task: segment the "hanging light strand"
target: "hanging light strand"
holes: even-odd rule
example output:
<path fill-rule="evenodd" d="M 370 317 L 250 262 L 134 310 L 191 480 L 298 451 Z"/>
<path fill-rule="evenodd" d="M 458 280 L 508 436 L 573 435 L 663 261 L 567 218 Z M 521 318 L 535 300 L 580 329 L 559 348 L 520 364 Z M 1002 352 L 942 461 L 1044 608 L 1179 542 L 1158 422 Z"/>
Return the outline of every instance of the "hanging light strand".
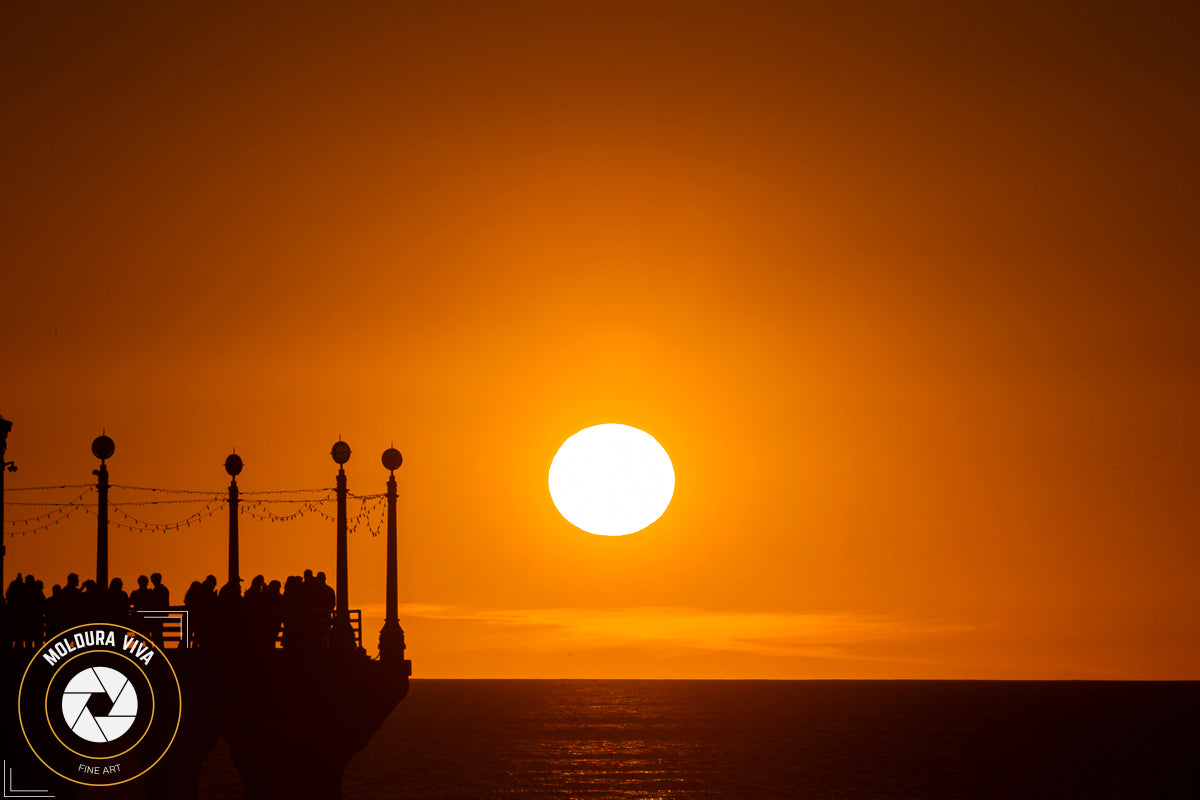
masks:
<path fill-rule="evenodd" d="M 205 495 L 215 494 L 210 490 L 176 489 L 152 487 L 143 487 L 118 484 L 110 484 L 110 489 L 121 489 L 129 491 L 150 492 L 168 494 L 182 494 Z"/>
<path fill-rule="evenodd" d="M 94 484 L 72 484 L 70 485 L 44 486 L 32 487 L 6 487 L 6 493 L 17 492 L 42 491 L 69 489 L 76 489 L 94 486 Z"/>
<path fill-rule="evenodd" d="M 182 527 L 189 527 L 194 522 L 198 522 L 214 514 L 226 505 L 225 500 L 211 500 L 202 508 L 190 515 L 178 521 L 166 523 L 151 522 L 134 517 L 127 512 L 118 504 L 111 505 L 110 509 L 129 522 L 116 521 L 117 525 L 131 529 L 149 532 L 163 532 L 173 530 L 178 530 Z"/>
<path fill-rule="evenodd" d="M 119 529 L 143 532 L 163 532 L 180 530 L 202 522 L 228 506 L 227 495 L 219 492 L 112 484 L 110 488 L 130 493 L 133 497 L 110 503 L 110 524 Z M 319 488 L 246 491 L 240 493 L 239 512 L 257 520 L 271 523 L 295 521 L 313 513 L 336 524 L 336 517 L 325 509 L 336 500 L 335 488 Z M 68 501 L 11 501 L 5 505 L 47 510 L 34 516 L 6 521 L 5 532 L 11 535 L 35 533 L 49 529 L 81 509 L 93 516 L 99 516 L 94 502 L 84 500 L 97 489 L 93 483 L 42 487 L 25 487 L 11 491 L 82 489 L 80 493 Z M 382 531 L 385 519 L 386 493 L 348 494 L 349 498 L 359 501 L 357 512 L 346 520 L 349 533 L 364 526 L 373 538 Z M 169 522 L 152 522 L 133 515 L 125 509 L 200 503 L 205 505 L 184 518 Z M 160 495 L 154 499 L 137 499 L 137 493 Z M 294 510 L 281 514 L 279 506 L 292 506 Z"/>
<path fill-rule="evenodd" d="M 278 522 L 286 522 L 301 518 L 310 512 L 316 510 L 316 506 L 308 500 L 299 508 L 289 514 L 277 514 L 266 505 L 274 501 L 259 500 L 246 503 L 239 504 L 239 512 L 259 520 L 273 523 Z"/>
<path fill-rule="evenodd" d="M 89 510 L 90 506 L 83 504 L 72 504 L 67 511 L 56 518 L 37 526 L 20 530 L 8 531 L 4 532 L 9 535 L 14 535 L 18 534 L 23 535 L 37 533 L 58 525 L 77 511 L 81 509 L 85 511 Z"/>
<path fill-rule="evenodd" d="M 80 505 L 79 501 L 91 491 L 95 491 L 95 487 L 87 484 L 85 489 L 69 501 L 53 503 L 19 502 L 8 503 L 5 505 L 22 506 L 43 507 L 54 506 L 49 511 L 35 516 L 18 519 L 5 520 L 6 524 L 14 527 L 22 523 L 37 523 L 62 513 L 64 509 L 70 509 Z"/>

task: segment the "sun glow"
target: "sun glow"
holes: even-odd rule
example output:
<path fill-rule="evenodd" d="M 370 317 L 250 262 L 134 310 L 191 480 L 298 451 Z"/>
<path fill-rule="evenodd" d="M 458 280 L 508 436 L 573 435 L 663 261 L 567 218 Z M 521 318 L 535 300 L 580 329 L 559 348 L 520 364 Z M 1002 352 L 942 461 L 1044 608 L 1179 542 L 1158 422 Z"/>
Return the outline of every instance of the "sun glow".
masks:
<path fill-rule="evenodd" d="M 636 428 L 620 424 L 603 424 L 583 429 L 566 440 L 557 451 L 549 469 L 549 490 L 554 504 L 564 518 L 580 529 L 598 535 L 621 536 L 641 530 L 652 524 L 664 513 L 672 498 L 675 485 L 675 476 L 671 460 L 663 447 L 650 435 Z"/>

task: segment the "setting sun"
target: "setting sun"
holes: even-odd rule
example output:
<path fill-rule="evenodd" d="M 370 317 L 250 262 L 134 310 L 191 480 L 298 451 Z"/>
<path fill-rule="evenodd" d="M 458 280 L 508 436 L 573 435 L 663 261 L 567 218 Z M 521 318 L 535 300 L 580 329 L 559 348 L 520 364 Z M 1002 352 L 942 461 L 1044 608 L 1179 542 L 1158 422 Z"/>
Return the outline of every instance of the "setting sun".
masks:
<path fill-rule="evenodd" d="M 555 505 L 564 518 L 577 527 L 594 534 L 610 536 L 623 536 L 646 528 L 664 513 L 673 496 L 675 477 L 671 461 L 664 448 L 650 435 L 636 428 L 620 424 L 603 424 L 584 429 L 570 437 L 561 445 L 552 462 L 549 473 L 549 490 Z"/>

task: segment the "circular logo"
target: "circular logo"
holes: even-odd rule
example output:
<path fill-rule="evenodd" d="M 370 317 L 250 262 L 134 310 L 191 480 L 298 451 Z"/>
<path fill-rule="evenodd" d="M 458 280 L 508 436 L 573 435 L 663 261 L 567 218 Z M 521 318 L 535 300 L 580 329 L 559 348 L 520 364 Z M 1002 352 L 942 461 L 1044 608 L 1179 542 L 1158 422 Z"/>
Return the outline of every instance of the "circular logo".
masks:
<path fill-rule="evenodd" d="M 173 742 L 181 718 L 181 702 L 178 678 L 166 654 L 142 634 L 120 625 L 98 623 L 71 629 L 55 636 L 35 653 L 22 679 L 18 697 L 19 720 L 24 735 L 33 752 L 49 769 L 67 780 L 86 785 L 109 786 L 135 779 L 159 761 Z"/>
<path fill-rule="evenodd" d="M 102 666 L 86 667 L 68 681 L 62 696 L 62 710 L 65 721 L 76 736 L 93 743 L 112 742 L 128 732 L 135 722 L 138 710 L 137 693 L 128 677 L 116 668 Z"/>

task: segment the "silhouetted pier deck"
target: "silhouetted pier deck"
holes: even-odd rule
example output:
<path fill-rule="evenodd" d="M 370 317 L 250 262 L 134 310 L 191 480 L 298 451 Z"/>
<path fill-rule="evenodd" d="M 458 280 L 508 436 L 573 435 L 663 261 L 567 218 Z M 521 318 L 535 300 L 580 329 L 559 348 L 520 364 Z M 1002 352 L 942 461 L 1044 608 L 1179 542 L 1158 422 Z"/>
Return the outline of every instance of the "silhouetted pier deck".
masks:
<path fill-rule="evenodd" d="M 75 796 L 78 785 L 51 778 L 29 748 L 15 746 L 24 740 L 15 707 L 22 676 L 40 646 L 73 626 L 108 623 L 132 628 L 160 646 L 179 678 L 181 701 L 179 728 L 164 756 L 139 778 L 151 798 L 197 798 L 199 768 L 219 737 L 225 737 L 248 798 L 338 798 L 347 760 L 362 748 L 407 693 L 411 668 L 398 615 L 395 470 L 403 463 L 400 452 L 390 447 L 381 458 L 390 475 L 387 484 L 386 616 L 379 640 L 379 657 L 371 660 L 363 646 L 362 611 L 349 608 L 347 545 L 347 481 L 345 467 L 351 448 L 339 439 L 330 453 L 339 468 L 336 483 L 336 586 L 326 586 L 324 573 L 289 577 L 290 590 L 257 578 L 243 597 L 239 567 L 239 491 L 236 478 L 244 466 L 237 454 L 227 458 L 229 521 L 228 580 L 218 593 L 214 575 L 191 585 L 182 605 L 169 605 L 157 572 L 151 594 L 125 594 L 121 580 L 108 581 L 108 473 L 106 462 L 115 452 L 115 443 L 104 434 L 93 441 L 92 452 L 100 461 L 97 477 L 97 545 L 95 578 L 81 584 L 75 572 L 47 598 L 40 581 L 23 580 L 2 608 L 0 652 L 7 765 L 19 764 L 25 776 L 44 776 L 55 785 L 55 797 Z M 3 460 L 12 423 L 0 417 L 0 528 L 4 518 Z M 4 548 L 0 545 L 0 585 L 4 585 L 3 566 Z M 139 578 L 140 591 L 147 591 L 147 580 Z"/>
<path fill-rule="evenodd" d="M 169 658 L 179 679 L 183 703 L 179 732 L 163 760 L 143 777 L 147 798 L 197 798 L 199 769 L 219 738 L 224 736 L 249 798 L 338 798 L 342 773 L 349 759 L 363 747 L 407 692 L 411 662 L 389 663 L 369 658 L 362 648 L 361 610 L 349 613 L 355 636 L 354 649 L 339 648 L 333 635 L 335 614 L 321 611 L 289 620 L 295 631 L 281 625 L 266 644 L 232 632 L 246 630 L 248 626 L 229 625 L 229 637 L 188 638 L 190 610 L 182 605 L 151 612 L 161 617 L 162 652 Z M 20 741 L 21 733 L 15 723 L 15 699 L 21 676 L 42 641 L 13 642 L 6 624 L 4 654 L 6 741 Z M 145 632 L 146 626 L 133 614 L 119 623 Z M 39 639 L 53 640 L 61 625 L 48 623 Z M 44 774 L 30 763 L 24 774 Z"/>
<path fill-rule="evenodd" d="M 161 624 L 162 639 L 165 647 L 176 649 L 187 646 L 184 642 L 185 627 L 187 623 L 188 611 L 186 606 L 178 605 L 163 609 L 163 618 Z M 319 636 L 322 632 L 326 638 L 333 627 L 334 612 L 327 614 L 313 615 L 307 630 L 310 634 L 315 630 Z M 355 646 L 363 649 L 362 618 L 361 609 L 349 609 L 348 614 L 355 636 Z M 277 648 L 284 647 L 285 632 L 282 626 L 273 634 L 273 646 Z"/>

